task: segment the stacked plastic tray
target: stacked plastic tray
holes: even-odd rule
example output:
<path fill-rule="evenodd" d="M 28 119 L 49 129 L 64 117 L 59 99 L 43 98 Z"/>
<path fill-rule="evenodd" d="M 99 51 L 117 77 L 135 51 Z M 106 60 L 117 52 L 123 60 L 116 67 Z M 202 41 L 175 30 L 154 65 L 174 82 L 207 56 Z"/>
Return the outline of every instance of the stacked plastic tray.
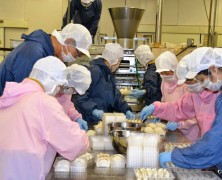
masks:
<path fill-rule="evenodd" d="M 156 168 L 135 168 L 134 170 L 136 178 L 138 179 L 136 180 L 171 180 L 175 179 L 175 177 L 172 172 L 171 172 L 166 169 L 158 168 L 160 169 Z"/>
<path fill-rule="evenodd" d="M 161 141 L 160 135 L 156 134 L 138 133 L 131 133 L 127 140 L 128 140 L 127 157 L 127 167 L 129 168 L 142 167 L 150 167 L 154 168 L 159 167 L 159 149 L 160 139 Z"/>
<path fill-rule="evenodd" d="M 167 169 L 173 172 L 186 171 L 201 171 L 201 169 L 189 169 L 181 168 L 177 166 L 176 166 L 171 162 L 169 163 L 168 161 L 166 164 Z"/>
<path fill-rule="evenodd" d="M 217 175 L 210 171 L 177 171 L 179 172 L 174 172 L 175 177 L 179 180 L 220 180 L 220 179 Z"/>
<path fill-rule="evenodd" d="M 168 142 L 164 144 L 164 150 L 167 151 L 171 151 L 174 149 L 172 148 L 178 147 L 179 148 L 183 148 L 187 147 L 191 145 L 191 143 L 174 143 Z"/>

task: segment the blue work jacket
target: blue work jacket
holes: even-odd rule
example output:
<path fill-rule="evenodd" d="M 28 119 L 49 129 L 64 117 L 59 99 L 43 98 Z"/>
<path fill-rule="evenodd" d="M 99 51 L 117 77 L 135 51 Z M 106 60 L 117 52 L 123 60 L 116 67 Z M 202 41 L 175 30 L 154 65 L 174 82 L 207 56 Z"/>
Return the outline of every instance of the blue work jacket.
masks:
<path fill-rule="evenodd" d="M 81 96 L 79 95 L 75 95 L 72 97 L 72 101 L 73 101 L 77 110 L 83 115 L 83 119 L 87 121 L 88 121 L 89 124 L 97 124 L 100 119 L 91 114 L 94 109 L 104 110 L 102 111 L 107 112 L 120 112 L 125 113 L 129 110 L 131 110 L 131 109 L 128 105 L 123 99 L 123 97 L 120 92 L 116 87 L 116 83 L 114 75 L 109 69 L 102 58 L 98 58 L 100 59 L 94 59 L 91 63 L 89 70 L 91 73 L 92 82 L 89 88 L 85 94 Z"/>
<path fill-rule="evenodd" d="M 146 94 L 143 96 L 145 101 L 146 105 L 149 105 L 156 101 L 161 101 L 162 96 L 161 87 L 162 80 L 160 76 L 156 71 L 156 67 L 155 63 L 151 63 L 153 64 L 149 64 L 145 73 L 144 76 L 142 87 L 142 89 L 144 89 L 146 90 Z"/>
<path fill-rule="evenodd" d="M 13 50 L 6 57 L 0 65 L 0 97 L 3 93 L 6 81 L 19 82 L 21 82 L 24 78 L 28 77 L 30 73 L 35 62 L 41 58 L 54 54 L 54 50 L 53 46 L 51 42 L 50 35 L 46 34 L 43 30 L 37 30 L 28 35 L 22 34 L 22 37 L 25 41 Z"/>
<path fill-rule="evenodd" d="M 173 163 L 177 166 L 185 168 L 199 169 L 212 167 L 213 166 L 217 166 L 218 169 L 222 170 L 222 94 L 220 94 L 217 99 L 215 103 L 215 109 L 216 113 L 214 121 L 211 129 L 202 136 L 196 143 L 189 147 L 181 149 L 177 148 L 173 150 L 171 159 Z"/>

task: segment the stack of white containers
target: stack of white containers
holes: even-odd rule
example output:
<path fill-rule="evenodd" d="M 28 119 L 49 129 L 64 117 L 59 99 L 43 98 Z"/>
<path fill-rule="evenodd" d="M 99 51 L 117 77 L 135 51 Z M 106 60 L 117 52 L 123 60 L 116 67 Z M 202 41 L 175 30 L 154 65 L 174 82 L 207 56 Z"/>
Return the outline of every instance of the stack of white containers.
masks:
<path fill-rule="evenodd" d="M 108 135 L 109 134 L 108 129 L 108 124 L 112 122 L 121 122 L 126 121 L 126 118 L 125 114 L 121 113 L 104 113 L 102 119 L 102 130 L 104 135 Z"/>
<path fill-rule="evenodd" d="M 127 151 L 127 167 L 129 168 L 138 167 L 142 167 L 143 161 L 143 133 L 139 133 L 137 134 L 131 133 L 127 140 L 128 144 Z"/>
<path fill-rule="evenodd" d="M 91 148 L 94 150 L 114 150 L 112 144 L 112 138 L 110 136 L 94 135 L 95 136 L 90 136 L 89 139 L 91 144 Z"/>
<path fill-rule="evenodd" d="M 136 133 L 135 133 L 131 133 L 127 140 L 128 141 L 127 154 L 127 167 L 131 168 L 140 167 L 146 167 L 155 168 L 159 167 L 159 160 L 158 162 L 159 156 L 159 148 L 160 136 L 157 134 Z"/>
<path fill-rule="evenodd" d="M 143 143 L 143 167 L 147 167 L 154 168 L 159 167 L 159 149 L 160 135 L 156 134 L 144 134 Z"/>

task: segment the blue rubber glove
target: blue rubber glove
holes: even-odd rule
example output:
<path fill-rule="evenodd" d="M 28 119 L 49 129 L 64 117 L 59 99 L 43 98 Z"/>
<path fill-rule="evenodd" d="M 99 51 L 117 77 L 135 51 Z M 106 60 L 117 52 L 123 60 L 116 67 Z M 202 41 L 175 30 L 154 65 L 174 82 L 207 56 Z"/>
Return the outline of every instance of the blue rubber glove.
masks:
<path fill-rule="evenodd" d="M 144 120 L 148 117 L 147 116 L 151 115 L 154 111 L 155 109 L 155 107 L 152 103 L 151 105 L 144 107 L 140 114 L 140 119 Z"/>
<path fill-rule="evenodd" d="M 175 131 L 178 127 L 178 123 L 176 122 L 168 122 L 166 125 L 166 129 L 168 129 L 172 131 Z"/>
<path fill-rule="evenodd" d="M 159 158 L 161 167 L 164 168 L 166 168 L 166 164 L 164 163 L 169 162 L 171 162 L 171 156 L 172 152 L 162 152 L 161 154 L 160 152 Z"/>
<path fill-rule="evenodd" d="M 146 90 L 133 89 L 131 93 L 129 95 L 136 98 L 141 98 L 146 92 Z"/>
<path fill-rule="evenodd" d="M 101 120 L 104 113 L 104 112 L 105 111 L 96 109 L 94 110 L 93 110 L 92 114 L 97 117 L 97 118 Z"/>
<path fill-rule="evenodd" d="M 84 130 L 88 130 L 88 126 L 86 121 L 80 118 L 79 118 L 75 121 L 79 124 L 80 128 L 80 129 Z"/>
<path fill-rule="evenodd" d="M 126 113 L 126 118 L 129 119 L 135 119 L 136 115 L 135 117 L 135 113 L 134 115 L 129 109 Z"/>

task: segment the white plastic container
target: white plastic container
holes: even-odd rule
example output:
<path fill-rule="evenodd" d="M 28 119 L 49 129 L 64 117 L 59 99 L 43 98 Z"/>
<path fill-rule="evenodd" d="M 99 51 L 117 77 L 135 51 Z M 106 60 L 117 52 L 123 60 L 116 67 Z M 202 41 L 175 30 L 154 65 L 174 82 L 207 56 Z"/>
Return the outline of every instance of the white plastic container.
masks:
<path fill-rule="evenodd" d="M 102 130 L 104 135 L 108 135 L 109 131 L 108 133 L 108 123 L 113 122 L 115 122 L 115 118 L 114 113 L 104 113 L 102 119 Z"/>
<path fill-rule="evenodd" d="M 126 160 L 125 156 L 124 156 L 120 154 L 114 154 L 116 155 L 112 155 L 111 158 L 111 168 L 125 168 Z"/>
<path fill-rule="evenodd" d="M 11 48 L 15 48 L 20 45 L 20 44 L 24 42 L 25 41 L 21 39 L 21 40 L 10 39 L 10 44 Z"/>
<path fill-rule="evenodd" d="M 104 150 L 114 150 L 112 143 L 112 139 L 111 136 L 104 136 Z"/>
<path fill-rule="evenodd" d="M 91 146 L 93 150 L 104 150 L 105 148 L 104 136 L 94 135 L 96 136 L 90 136 L 89 140 L 90 139 Z"/>
<path fill-rule="evenodd" d="M 55 173 L 56 172 L 69 172 L 70 170 L 70 162 L 67 160 L 63 159 L 61 160 L 56 160 L 54 164 Z"/>

